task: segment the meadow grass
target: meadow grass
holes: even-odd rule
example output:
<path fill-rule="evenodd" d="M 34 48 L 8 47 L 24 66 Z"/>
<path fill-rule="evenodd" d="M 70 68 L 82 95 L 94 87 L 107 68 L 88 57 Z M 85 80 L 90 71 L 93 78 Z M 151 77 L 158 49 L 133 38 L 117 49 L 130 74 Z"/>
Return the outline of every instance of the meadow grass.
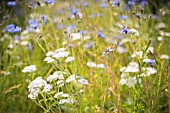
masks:
<path fill-rule="evenodd" d="M 32 8 L 36 3 L 30 5 L 31 9 L 26 8 L 26 13 L 23 14 L 25 19 L 15 18 L 9 18 L 3 22 L 3 26 L 0 44 L 0 73 L 0 112 L 5 113 L 31 113 L 52 112 L 56 113 L 60 112 L 69 113 L 166 113 L 170 112 L 169 106 L 170 101 L 169 86 L 169 48 L 170 26 L 168 21 L 170 13 L 168 7 L 159 8 L 156 15 L 152 15 L 149 5 L 143 6 L 139 4 L 129 6 L 122 1 L 118 5 L 112 1 L 98 1 L 86 0 L 88 4 L 83 1 L 68 1 L 56 0 L 53 4 L 44 4 L 44 6 L 37 6 L 37 8 Z M 15 24 L 22 28 L 21 32 L 12 33 L 6 26 L 10 24 Z M 73 59 L 66 60 L 70 55 Z M 53 52 L 49 56 L 47 52 Z M 31 64 L 36 66 L 29 67 Z M 47 61 L 43 60 L 48 57 Z M 41 5 L 45 2 L 40 2 Z M 29 7 L 27 5 L 23 7 Z M 37 79 L 37 77 L 43 77 Z"/>

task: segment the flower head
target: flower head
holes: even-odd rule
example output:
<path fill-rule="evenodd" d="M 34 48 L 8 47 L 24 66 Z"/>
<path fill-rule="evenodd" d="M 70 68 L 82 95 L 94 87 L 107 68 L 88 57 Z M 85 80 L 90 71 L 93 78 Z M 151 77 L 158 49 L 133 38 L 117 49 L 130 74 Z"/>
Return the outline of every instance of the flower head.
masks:
<path fill-rule="evenodd" d="M 47 4 L 51 4 L 54 3 L 54 0 L 45 0 L 43 1 Z"/>
<path fill-rule="evenodd" d="M 39 24 L 39 20 L 37 19 L 30 19 L 29 22 L 30 27 L 35 29 L 39 27 L 40 25 Z"/>
<path fill-rule="evenodd" d="M 16 6 L 16 1 L 11 1 L 7 2 L 7 5 L 10 6 Z"/>
<path fill-rule="evenodd" d="M 29 73 L 36 71 L 34 70 L 37 70 L 36 65 L 29 65 L 31 66 L 27 66 L 21 71 L 24 73 L 30 72 Z"/>

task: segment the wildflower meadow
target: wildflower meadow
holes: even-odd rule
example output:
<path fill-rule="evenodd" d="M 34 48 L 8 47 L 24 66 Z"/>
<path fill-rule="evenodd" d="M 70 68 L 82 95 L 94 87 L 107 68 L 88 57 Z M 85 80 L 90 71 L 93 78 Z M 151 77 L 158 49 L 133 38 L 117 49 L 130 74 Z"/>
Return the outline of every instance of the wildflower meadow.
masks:
<path fill-rule="evenodd" d="M 170 36 L 170 1 L 166 0 L 37 0 L 28 0 L 4 1 L 0 3 L 0 82 L 0 113 L 170 113 Z"/>

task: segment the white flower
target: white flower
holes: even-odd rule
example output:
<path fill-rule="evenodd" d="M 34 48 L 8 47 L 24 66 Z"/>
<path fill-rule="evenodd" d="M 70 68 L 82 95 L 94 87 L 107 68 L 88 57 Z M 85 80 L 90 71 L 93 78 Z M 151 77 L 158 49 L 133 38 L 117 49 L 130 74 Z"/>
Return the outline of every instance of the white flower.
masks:
<path fill-rule="evenodd" d="M 64 103 L 69 104 L 74 104 L 75 100 L 74 102 L 74 99 L 69 98 L 67 99 L 61 99 L 59 102 L 59 104 L 66 104 Z"/>
<path fill-rule="evenodd" d="M 74 81 L 78 78 L 80 78 L 80 76 L 76 76 L 75 74 L 70 76 L 66 79 L 66 83 L 68 83 Z"/>
<path fill-rule="evenodd" d="M 156 74 L 157 72 L 158 71 L 154 68 L 150 67 L 146 67 L 146 71 L 147 75 Z"/>
<path fill-rule="evenodd" d="M 163 54 L 159 57 L 162 59 L 169 59 L 169 56 L 167 54 Z"/>
<path fill-rule="evenodd" d="M 106 67 L 105 64 L 97 64 L 97 66 L 95 67 L 100 68 L 105 68 Z"/>
<path fill-rule="evenodd" d="M 139 36 L 139 32 L 135 29 L 131 29 L 127 32 L 130 34 L 134 34 L 135 36 Z"/>
<path fill-rule="evenodd" d="M 37 70 L 36 65 L 29 65 L 31 66 L 27 66 L 21 71 L 24 73 L 29 72 L 30 73 L 36 70 Z"/>
<path fill-rule="evenodd" d="M 93 62 L 87 62 L 87 64 L 86 65 L 91 68 L 96 67 L 96 64 Z"/>
<path fill-rule="evenodd" d="M 82 93 L 85 91 L 82 89 L 81 88 L 79 92 Z"/>
<path fill-rule="evenodd" d="M 58 87 L 64 86 L 64 80 L 58 80 L 57 83 Z"/>
<path fill-rule="evenodd" d="M 128 76 L 128 73 L 122 73 L 121 76 L 121 78 L 124 78 Z"/>
<path fill-rule="evenodd" d="M 57 97 L 63 94 L 63 93 L 64 92 L 60 92 L 56 94 L 55 93 L 54 98 L 59 98 Z"/>
<path fill-rule="evenodd" d="M 129 77 L 127 80 L 127 81 L 126 85 L 130 88 L 136 85 L 137 82 L 136 77 Z"/>
<path fill-rule="evenodd" d="M 121 78 L 120 83 L 122 85 L 123 85 L 127 84 L 127 80 L 125 78 Z"/>
<path fill-rule="evenodd" d="M 9 44 L 8 47 L 8 48 L 12 49 L 13 48 L 13 44 Z"/>
<path fill-rule="evenodd" d="M 68 53 L 70 52 L 65 51 L 61 52 L 53 53 L 53 55 L 52 56 L 57 59 L 66 57 L 70 54 Z"/>
<path fill-rule="evenodd" d="M 47 57 L 43 60 L 46 61 L 47 63 L 51 63 L 54 62 L 54 59 L 50 57 Z"/>
<path fill-rule="evenodd" d="M 154 53 L 154 47 L 148 47 L 147 52 L 147 53 L 151 52 Z"/>
<path fill-rule="evenodd" d="M 23 41 L 19 44 L 24 45 L 28 45 L 30 43 L 27 41 Z"/>
<path fill-rule="evenodd" d="M 64 79 L 63 74 L 65 74 L 65 72 L 59 71 L 55 72 L 54 71 L 53 75 L 49 75 L 47 78 L 47 81 L 50 81 L 51 83 L 51 81 L 59 79 L 59 80 Z"/>
<path fill-rule="evenodd" d="M 78 82 L 79 83 L 83 85 L 88 85 L 88 80 L 84 79 L 79 79 Z"/>
<path fill-rule="evenodd" d="M 82 35 L 79 33 L 72 33 L 71 36 L 72 40 L 78 40 L 82 38 Z"/>
<path fill-rule="evenodd" d="M 45 86 L 42 92 L 45 93 L 50 92 L 50 91 L 52 88 L 53 87 L 49 84 L 45 84 Z"/>
<path fill-rule="evenodd" d="M 29 98 L 33 100 L 35 100 L 38 95 L 38 93 L 31 93 L 28 95 L 28 99 Z"/>
<path fill-rule="evenodd" d="M 69 95 L 65 93 L 61 95 L 61 96 L 65 98 L 68 97 L 69 97 Z"/>
<path fill-rule="evenodd" d="M 160 36 L 156 38 L 158 39 L 156 40 L 160 41 L 164 40 L 164 38 Z"/>
<path fill-rule="evenodd" d="M 138 63 L 134 62 L 133 62 L 129 63 L 130 64 L 126 67 L 124 67 L 120 68 L 120 71 L 123 72 L 139 72 L 139 67 Z"/>
<path fill-rule="evenodd" d="M 65 61 L 67 63 L 74 61 L 74 57 L 67 57 Z"/>
<path fill-rule="evenodd" d="M 121 54 L 124 53 L 128 52 L 129 51 L 125 48 L 121 46 L 118 46 L 116 49 L 117 52 Z"/>
<path fill-rule="evenodd" d="M 138 51 L 140 52 L 136 52 L 131 55 L 131 57 L 137 57 L 142 58 L 143 52 L 144 51 Z"/>
<path fill-rule="evenodd" d="M 37 95 L 38 97 L 38 93 L 39 93 L 41 88 L 47 84 L 45 80 L 42 79 L 42 77 L 37 77 L 36 79 L 31 82 L 28 86 L 28 87 L 30 94 L 27 96 L 32 99 L 36 99 Z"/>
<path fill-rule="evenodd" d="M 47 57 L 51 56 L 54 52 L 52 51 L 50 51 L 47 53 L 46 54 Z"/>

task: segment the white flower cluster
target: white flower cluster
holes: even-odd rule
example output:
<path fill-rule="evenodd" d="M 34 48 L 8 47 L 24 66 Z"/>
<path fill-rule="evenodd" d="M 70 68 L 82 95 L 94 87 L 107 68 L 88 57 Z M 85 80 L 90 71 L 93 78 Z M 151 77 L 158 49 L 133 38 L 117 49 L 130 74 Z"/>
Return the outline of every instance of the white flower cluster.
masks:
<path fill-rule="evenodd" d="M 130 88 L 135 86 L 137 82 L 136 77 L 132 77 L 126 78 L 122 77 L 120 81 L 121 86 L 122 85 L 126 85 Z"/>
<path fill-rule="evenodd" d="M 69 53 L 68 50 L 67 52 L 65 48 L 60 48 L 58 49 L 53 52 L 54 51 L 50 51 L 46 53 L 46 58 L 44 60 L 45 62 L 50 63 L 54 62 L 55 60 L 53 59 L 58 59 L 67 57 L 65 60 L 66 63 L 71 62 L 74 60 L 74 57 L 70 56 L 71 57 L 68 57 Z"/>
<path fill-rule="evenodd" d="M 140 76 L 144 77 L 145 76 L 149 76 L 153 74 L 156 74 L 157 72 L 157 70 L 155 68 L 151 67 L 145 67 L 147 68 L 143 67 L 142 70 L 145 72 L 140 75 Z"/>
<path fill-rule="evenodd" d="M 123 67 L 119 69 L 121 70 L 119 71 L 128 73 L 131 72 L 139 72 L 139 67 L 138 63 L 134 62 L 130 62 L 128 66 L 127 67 Z"/>
<path fill-rule="evenodd" d="M 21 71 L 24 73 L 30 72 L 29 73 L 36 71 L 34 70 L 37 70 L 36 65 L 29 65 L 31 66 L 27 66 Z"/>
<path fill-rule="evenodd" d="M 67 57 L 65 61 L 67 63 L 74 61 L 74 57 L 72 56 L 68 57 Z"/>
<path fill-rule="evenodd" d="M 129 88 L 135 86 L 137 82 L 136 77 L 132 77 L 131 78 L 130 73 L 135 73 L 139 72 L 139 67 L 138 63 L 134 62 L 130 62 L 128 66 L 126 67 L 124 67 L 120 68 L 120 72 L 122 72 L 121 77 L 120 84 L 123 85 L 127 85 Z M 142 71 L 143 73 L 139 75 L 140 77 L 149 76 L 153 74 L 156 74 L 157 72 L 158 71 L 154 68 L 152 67 L 144 67 L 141 69 L 141 73 Z M 150 59 L 144 59 L 143 62 L 150 62 Z M 152 61 L 151 59 L 151 62 L 155 62 L 155 60 Z"/>
<path fill-rule="evenodd" d="M 53 80 L 57 80 L 56 84 L 57 84 L 58 87 L 64 86 L 64 76 L 63 75 L 67 73 L 61 71 L 58 71 L 54 72 L 51 76 L 50 74 L 47 78 L 47 81 L 52 82 Z"/>
<path fill-rule="evenodd" d="M 70 97 L 69 94 L 61 92 L 60 92 L 56 94 L 55 93 L 54 98 L 56 98 L 60 99 L 59 102 L 59 104 L 74 104 L 75 102 L 75 100 Z"/>
<path fill-rule="evenodd" d="M 47 81 L 52 82 L 54 80 L 63 80 L 64 78 L 63 74 L 67 74 L 66 73 L 61 71 L 58 71 L 54 72 L 51 76 L 50 74 L 47 78 Z"/>
<path fill-rule="evenodd" d="M 42 93 L 46 93 L 50 91 L 52 88 L 53 87 L 49 84 L 47 84 L 47 82 L 43 79 L 41 78 L 43 77 L 38 77 L 30 83 L 28 87 L 30 94 L 27 96 L 31 99 L 37 99 L 35 98 L 39 95 L 38 94 L 41 90 L 43 87 Z"/>
<path fill-rule="evenodd" d="M 163 54 L 159 57 L 162 59 L 170 59 L 168 55 L 167 54 Z"/>
<path fill-rule="evenodd" d="M 80 76 L 76 76 L 75 74 L 70 76 L 66 79 L 66 83 L 73 82 L 71 81 L 76 81 L 76 79 L 78 83 L 84 85 L 88 85 L 88 80 L 87 80 Z"/>
<path fill-rule="evenodd" d="M 91 68 L 105 68 L 106 67 L 105 64 L 96 64 L 93 62 L 87 62 L 87 64 L 86 65 Z"/>
<path fill-rule="evenodd" d="M 72 33 L 70 36 L 73 41 L 77 40 L 82 39 L 82 34 L 80 33 Z"/>

